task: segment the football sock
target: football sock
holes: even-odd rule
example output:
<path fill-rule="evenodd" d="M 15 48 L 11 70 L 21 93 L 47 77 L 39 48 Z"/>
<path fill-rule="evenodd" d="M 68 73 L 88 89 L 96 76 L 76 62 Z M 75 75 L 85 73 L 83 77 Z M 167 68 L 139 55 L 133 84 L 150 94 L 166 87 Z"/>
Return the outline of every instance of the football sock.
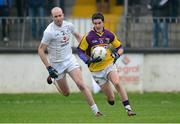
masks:
<path fill-rule="evenodd" d="M 123 104 L 124 106 L 126 111 L 131 110 L 132 110 L 128 100 L 124 101 L 123 100 Z"/>
<path fill-rule="evenodd" d="M 94 114 L 97 114 L 95 113 L 99 112 L 98 108 L 96 104 L 95 104 L 91 106 L 91 108 Z"/>
<path fill-rule="evenodd" d="M 108 101 L 108 102 L 110 105 L 114 105 L 114 101 Z"/>

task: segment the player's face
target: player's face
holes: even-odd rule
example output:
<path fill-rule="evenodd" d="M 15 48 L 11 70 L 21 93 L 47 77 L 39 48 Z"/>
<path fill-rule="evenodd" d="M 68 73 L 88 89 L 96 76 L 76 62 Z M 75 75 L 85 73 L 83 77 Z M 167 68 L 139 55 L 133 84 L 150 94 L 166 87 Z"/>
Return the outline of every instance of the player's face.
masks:
<path fill-rule="evenodd" d="M 101 32 L 103 31 L 104 25 L 103 21 L 100 19 L 94 19 L 93 22 L 94 27 L 96 31 L 100 33 Z"/>
<path fill-rule="evenodd" d="M 62 11 L 61 10 L 57 10 L 52 13 L 54 23 L 59 26 L 61 26 L 64 18 L 64 15 Z"/>

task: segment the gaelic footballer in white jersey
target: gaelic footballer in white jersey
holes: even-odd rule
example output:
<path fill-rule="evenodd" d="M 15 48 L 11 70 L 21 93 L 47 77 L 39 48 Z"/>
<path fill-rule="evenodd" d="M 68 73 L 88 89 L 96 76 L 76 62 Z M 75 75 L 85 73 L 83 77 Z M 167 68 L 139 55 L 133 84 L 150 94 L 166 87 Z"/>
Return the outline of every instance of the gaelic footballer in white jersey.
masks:
<path fill-rule="evenodd" d="M 86 98 L 85 100 L 86 100 L 92 111 L 95 115 L 96 116 L 102 116 L 102 113 L 100 113 L 98 108 L 94 101 L 94 100 L 90 91 L 85 83 L 84 83 L 79 65 L 76 60 L 74 54 L 73 56 L 71 47 L 70 38 L 72 33 L 78 42 L 80 42 L 82 38 L 80 34 L 76 31 L 75 32 L 74 26 L 70 23 L 66 21 L 64 21 L 64 14 L 61 8 L 57 7 L 53 7 L 51 11 L 51 14 L 53 22 L 48 25 L 44 32 L 43 39 L 42 37 L 41 43 L 38 48 L 38 53 L 49 74 L 49 76 L 47 80 L 49 85 L 50 84 L 51 78 L 56 79 L 55 83 L 54 83 L 60 93 L 61 93 L 65 96 L 69 96 L 70 92 L 70 90 L 68 86 L 66 78 L 66 74 L 68 74 L 74 81 L 78 87 L 79 89 Z M 49 62 L 45 52 L 46 48 L 47 50 L 48 48 Z"/>
<path fill-rule="evenodd" d="M 73 24 L 69 22 L 65 21 L 63 21 L 62 26 L 58 26 L 53 22 L 48 25 L 44 32 L 43 38 L 42 38 L 41 42 L 48 45 L 48 50 L 49 58 L 51 63 L 57 62 L 61 62 L 66 60 L 70 58 L 72 56 L 72 52 L 70 40 L 71 35 L 75 32 L 75 30 Z"/>

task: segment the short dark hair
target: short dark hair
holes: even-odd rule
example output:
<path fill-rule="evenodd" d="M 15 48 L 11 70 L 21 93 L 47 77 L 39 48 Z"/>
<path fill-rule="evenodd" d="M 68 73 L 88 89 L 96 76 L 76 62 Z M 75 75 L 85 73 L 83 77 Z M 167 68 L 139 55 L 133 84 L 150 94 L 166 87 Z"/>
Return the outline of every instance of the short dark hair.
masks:
<path fill-rule="evenodd" d="M 102 13 L 98 12 L 97 12 L 93 14 L 92 17 L 92 21 L 96 19 L 101 19 L 104 23 L 104 17 Z"/>

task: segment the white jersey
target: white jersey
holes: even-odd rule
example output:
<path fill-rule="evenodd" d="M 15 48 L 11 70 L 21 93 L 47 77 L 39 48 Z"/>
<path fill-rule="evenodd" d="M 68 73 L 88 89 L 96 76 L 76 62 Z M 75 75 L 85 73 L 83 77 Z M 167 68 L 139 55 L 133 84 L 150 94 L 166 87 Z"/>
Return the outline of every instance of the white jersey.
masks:
<path fill-rule="evenodd" d="M 49 24 L 44 32 L 43 37 L 41 41 L 41 43 L 47 44 L 48 46 L 48 50 L 49 58 L 51 63 L 54 62 L 61 62 L 68 59 L 72 56 L 72 51 L 70 41 L 70 37 L 75 31 L 73 24 L 66 21 L 63 21 L 62 25 L 60 26 L 58 26 L 53 22 Z"/>

